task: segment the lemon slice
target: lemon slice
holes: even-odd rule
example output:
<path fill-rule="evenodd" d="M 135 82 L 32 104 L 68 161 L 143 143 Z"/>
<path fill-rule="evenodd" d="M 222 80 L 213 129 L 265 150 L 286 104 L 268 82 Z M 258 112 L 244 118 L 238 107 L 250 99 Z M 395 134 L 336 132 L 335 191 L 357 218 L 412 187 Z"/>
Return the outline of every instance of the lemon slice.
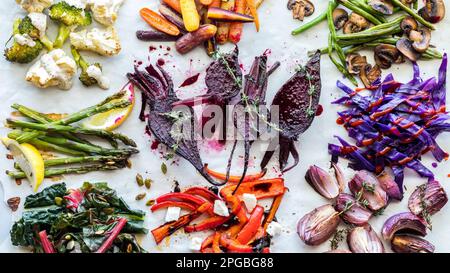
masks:
<path fill-rule="evenodd" d="M 120 108 L 97 114 L 92 116 L 84 121 L 81 125 L 85 128 L 92 129 L 99 129 L 111 131 L 120 126 L 128 117 L 132 111 L 133 107 L 135 103 L 135 95 L 134 88 L 133 84 L 129 83 L 122 88 L 122 89 L 126 91 L 125 95 L 121 99 L 112 100 L 111 102 L 119 101 L 125 99 L 132 101 L 130 105 L 124 108 Z"/>
<path fill-rule="evenodd" d="M 44 178 L 44 174 L 45 170 L 43 158 L 38 150 L 33 146 L 27 143 L 20 144 L 16 141 L 12 139 L 6 138 L 1 138 L 2 142 L 11 153 L 14 159 L 18 164 L 20 168 L 25 174 L 32 186 L 35 193 L 42 182 Z"/>

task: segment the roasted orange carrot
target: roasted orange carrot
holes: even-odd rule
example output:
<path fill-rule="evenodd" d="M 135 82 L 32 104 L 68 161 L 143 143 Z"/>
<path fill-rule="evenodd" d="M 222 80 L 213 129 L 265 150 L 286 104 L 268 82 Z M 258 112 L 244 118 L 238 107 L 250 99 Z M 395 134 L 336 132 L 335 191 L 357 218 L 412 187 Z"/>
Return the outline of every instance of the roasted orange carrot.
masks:
<path fill-rule="evenodd" d="M 259 31 L 259 21 L 258 16 L 256 3 L 254 2 L 257 0 L 246 0 L 246 3 L 249 9 L 251 14 L 253 18 L 254 16 L 254 20 L 255 26 L 257 31 Z"/>
<path fill-rule="evenodd" d="M 156 29 L 167 34 L 174 36 L 178 36 L 180 33 L 179 29 L 173 24 L 168 21 L 163 17 L 157 13 L 147 8 L 141 8 L 140 13 L 141 17 L 151 26 Z"/>
<path fill-rule="evenodd" d="M 162 0 L 163 2 L 164 3 L 170 7 L 174 10 L 180 13 L 181 13 L 180 1 L 178 0 Z"/>
<path fill-rule="evenodd" d="M 209 169 L 207 163 L 204 168 L 205 168 L 205 171 L 213 177 L 222 180 L 226 180 L 226 174 L 222 173 Z M 243 180 L 243 182 L 248 182 L 257 180 L 263 177 L 266 173 L 266 168 L 259 173 L 252 175 L 247 175 Z M 238 183 L 240 181 L 241 177 L 242 176 L 230 176 L 228 180 L 228 182 L 234 183 Z"/>
<path fill-rule="evenodd" d="M 212 244 L 212 248 L 215 254 L 216 253 L 220 253 L 224 252 L 220 249 L 220 241 L 221 233 L 216 231 L 214 235 Z"/>
<path fill-rule="evenodd" d="M 264 1 L 265 0 L 255 0 L 255 5 L 257 9 L 261 6 Z M 245 14 L 250 15 L 251 15 L 251 14 L 250 10 L 247 6 Z"/>
<path fill-rule="evenodd" d="M 210 3 L 209 7 L 220 7 L 221 5 L 222 0 L 214 0 Z"/>
<path fill-rule="evenodd" d="M 228 41 L 228 37 L 230 25 L 230 23 L 224 22 L 220 22 L 219 24 L 218 22 L 218 27 L 216 35 L 216 40 L 218 44 L 224 44 Z M 222 1 L 221 4 L 220 8 L 232 11 L 234 8 L 235 4 L 235 0 L 230 0 L 226 1 Z"/>
<path fill-rule="evenodd" d="M 238 43 L 240 41 L 242 33 L 243 27 L 243 23 L 237 22 L 235 22 L 230 24 L 229 36 L 229 40 L 234 43 Z M 235 12 L 240 13 L 244 13 L 246 9 L 246 1 L 244 0 L 236 0 L 235 7 Z"/>
<path fill-rule="evenodd" d="M 195 0 L 180 0 L 181 13 L 182 15 L 184 24 L 187 30 L 190 32 L 194 31 L 198 29 L 200 25 L 200 18 L 196 5 Z"/>

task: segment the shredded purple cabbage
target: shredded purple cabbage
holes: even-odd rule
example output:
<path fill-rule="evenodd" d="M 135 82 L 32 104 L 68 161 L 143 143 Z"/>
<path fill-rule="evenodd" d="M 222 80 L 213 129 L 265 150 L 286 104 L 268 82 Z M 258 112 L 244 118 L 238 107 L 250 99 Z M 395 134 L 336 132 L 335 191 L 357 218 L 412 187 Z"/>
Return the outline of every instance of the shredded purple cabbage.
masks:
<path fill-rule="evenodd" d="M 355 146 L 336 136 L 340 145 L 328 144 L 329 153 L 335 158 L 342 157 L 350 161 L 349 166 L 354 169 L 359 170 L 363 169 L 377 173 L 382 172 L 385 167 L 389 167 L 393 170 L 396 182 L 403 191 L 404 169 L 409 167 L 421 176 L 433 180 L 435 175 L 420 162 L 423 154 L 430 152 L 438 162 L 448 158 L 448 154 L 442 150 L 435 138 L 441 133 L 450 131 L 449 115 L 446 111 L 446 85 L 447 55 L 444 54 L 437 79 L 433 77 L 426 80 L 421 79 L 419 66 L 413 62 L 413 79 L 406 83 L 398 83 L 391 74 L 387 75 L 383 81 L 378 81 L 376 88 L 368 95 L 361 95 L 338 80 L 337 87 L 346 94 L 332 103 L 347 106 L 345 110 L 338 112 L 339 118 L 348 132 L 348 136 L 355 141 Z"/>

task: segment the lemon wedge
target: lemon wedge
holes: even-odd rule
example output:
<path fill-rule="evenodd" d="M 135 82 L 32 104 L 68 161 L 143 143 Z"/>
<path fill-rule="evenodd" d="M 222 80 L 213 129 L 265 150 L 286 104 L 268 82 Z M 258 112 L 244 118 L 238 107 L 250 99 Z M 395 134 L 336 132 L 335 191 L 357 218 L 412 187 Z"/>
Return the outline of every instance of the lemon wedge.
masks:
<path fill-rule="evenodd" d="M 43 157 L 37 149 L 33 146 L 27 143 L 20 144 L 16 141 L 12 139 L 6 138 L 1 138 L 2 142 L 11 153 L 14 159 L 18 164 L 20 168 L 25 174 L 32 186 L 35 193 L 41 184 L 44 178 L 44 174 L 45 170 Z"/>
<path fill-rule="evenodd" d="M 124 108 L 112 109 L 112 110 L 94 115 L 84 121 L 82 124 L 83 127 L 89 129 L 98 129 L 111 131 L 120 126 L 128 117 L 132 111 L 133 107 L 135 103 L 135 93 L 133 84 L 129 83 L 122 88 L 125 92 L 123 97 L 119 99 L 113 100 L 111 102 L 127 99 L 131 101 L 130 105 Z"/>

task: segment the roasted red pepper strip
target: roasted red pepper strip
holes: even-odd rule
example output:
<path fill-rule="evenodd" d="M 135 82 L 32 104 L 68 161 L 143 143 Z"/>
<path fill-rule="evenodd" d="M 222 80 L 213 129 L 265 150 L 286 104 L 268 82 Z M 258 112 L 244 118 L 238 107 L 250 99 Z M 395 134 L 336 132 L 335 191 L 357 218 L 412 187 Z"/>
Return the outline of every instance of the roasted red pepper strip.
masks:
<path fill-rule="evenodd" d="M 212 248 L 214 253 L 223 253 L 223 252 L 220 248 L 220 243 L 221 233 L 216 231 L 213 237 Z"/>
<path fill-rule="evenodd" d="M 250 253 L 253 252 L 253 248 L 250 246 L 241 244 L 235 240 L 231 239 L 227 233 L 223 233 L 220 238 L 220 244 L 224 247 L 230 252 L 246 253 Z"/>
<path fill-rule="evenodd" d="M 270 253 L 270 248 L 268 247 L 267 247 L 263 248 L 264 249 L 260 252 L 263 253 Z"/>
<path fill-rule="evenodd" d="M 178 229 L 187 225 L 193 220 L 200 216 L 203 213 L 213 208 L 210 202 L 206 202 L 203 204 L 194 211 L 188 214 L 182 216 L 176 221 L 174 221 L 164 224 L 157 228 L 151 231 L 156 243 L 158 244 L 166 237 L 178 230 Z"/>
<path fill-rule="evenodd" d="M 39 236 L 44 253 L 56 253 L 56 252 L 52 244 L 48 238 L 47 235 L 46 230 L 42 230 L 44 231 L 39 232 Z"/>
<path fill-rule="evenodd" d="M 164 202 L 157 203 L 151 207 L 151 211 L 153 212 L 159 209 L 170 207 L 178 207 L 192 211 L 193 211 L 198 207 L 186 202 L 174 201 L 162 201 Z"/>
<path fill-rule="evenodd" d="M 234 195 L 240 197 L 245 193 L 251 193 L 255 195 L 257 199 L 261 199 L 274 197 L 283 194 L 285 191 L 284 183 L 284 179 L 280 178 L 273 178 L 275 179 L 270 179 L 254 181 L 250 183 L 244 183 L 240 185 L 240 186 Z M 221 189 L 220 194 L 225 197 L 232 195 L 232 194 L 236 187 L 236 185 L 230 185 Z"/>
<path fill-rule="evenodd" d="M 156 199 L 156 202 L 159 203 L 165 201 L 179 201 L 188 202 L 193 204 L 197 206 L 199 206 L 206 202 L 202 199 L 196 196 L 189 194 L 176 192 L 174 193 L 173 192 L 162 195 Z"/>
<path fill-rule="evenodd" d="M 238 214 L 242 207 L 241 200 L 237 197 L 233 195 L 229 194 L 230 195 L 225 195 L 224 197 L 226 201 L 227 202 L 229 207 L 231 207 L 231 214 L 236 215 Z"/>
<path fill-rule="evenodd" d="M 226 217 L 215 215 L 214 215 L 198 223 L 186 226 L 185 226 L 184 230 L 189 233 L 194 232 L 202 231 L 210 229 L 213 229 L 221 225 L 230 219 L 230 217 Z"/>
<path fill-rule="evenodd" d="M 260 206 L 256 206 L 251 215 L 247 223 L 238 234 L 236 239 L 239 243 L 243 244 L 247 244 L 254 238 L 258 231 L 258 228 L 261 227 L 261 223 L 264 213 L 264 208 Z"/>
<path fill-rule="evenodd" d="M 98 249 L 96 252 L 97 253 L 103 253 L 107 251 L 112 245 L 114 241 L 120 233 L 122 229 L 123 229 L 127 222 L 127 219 L 125 218 L 119 218 L 119 219 L 116 225 L 111 232 L 109 236 L 105 241 Z"/>
<path fill-rule="evenodd" d="M 214 170 L 209 169 L 207 163 L 204 168 L 207 173 L 211 175 L 211 176 L 224 181 L 226 180 L 226 174 L 214 171 Z M 260 173 L 252 175 L 248 175 L 243 179 L 243 183 L 257 180 L 263 177 L 266 173 L 266 169 L 263 169 Z M 241 177 L 242 176 L 230 176 L 228 180 L 228 182 L 234 183 L 238 183 L 240 181 Z"/>
<path fill-rule="evenodd" d="M 216 200 L 221 199 L 220 197 L 211 191 L 206 188 L 202 187 L 192 187 L 185 190 L 184 193 L 190 194 L 197 195 L 206 199 L 211 202 L 213 202 Z"/>

